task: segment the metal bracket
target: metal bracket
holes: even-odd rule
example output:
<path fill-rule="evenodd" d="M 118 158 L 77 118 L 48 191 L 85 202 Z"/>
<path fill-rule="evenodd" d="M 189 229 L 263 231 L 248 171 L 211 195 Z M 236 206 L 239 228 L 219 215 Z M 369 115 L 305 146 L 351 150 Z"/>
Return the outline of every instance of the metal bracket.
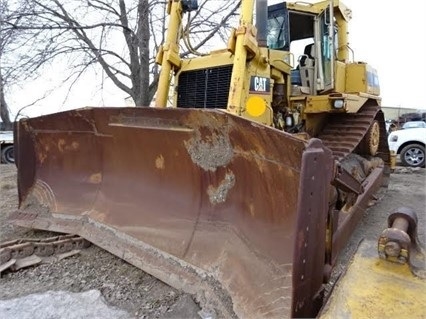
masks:
<path fill-rule="evenodd" d="M 334 179 L 331 184 L 344 191 L 354 193 L 358 195 L 363 193 L 364 189 L 361 183 L 346 170 L 340 165 L 341 164 L 336 163 L 336 167 Z"/>
<path fill-rule="evenodd" d="M 424 249 L 418 240 L 417 233 L 417 225 L 418 221 L 416 213 L 409 208 L 401 207 L 389 215 L 388 220 L 388 228 L 383 231 L 378 241 L 378 253 L 381 258 L 393 262 L 403 264 L 408 263 L 413 274 L 422 278 L 426 278 L 425 254 Z"/>

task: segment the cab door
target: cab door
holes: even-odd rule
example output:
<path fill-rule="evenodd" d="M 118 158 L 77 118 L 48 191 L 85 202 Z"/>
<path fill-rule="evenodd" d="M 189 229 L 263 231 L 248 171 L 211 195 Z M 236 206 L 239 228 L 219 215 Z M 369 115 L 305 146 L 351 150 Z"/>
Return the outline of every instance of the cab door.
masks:
<path fill-rule="evenodd" d="M 334 54 L 335 50 L 334 46 L 335 40 L 335 31 L 332 1 L 330 5 L 319 15 L 315 25 L 315 36 L 318 44 L 316 48 L 316 54 L 318 58 L 318 70 L 317 68 L 319 84 L 317 88 L 323 93 L 334 89 L 334 61 L 335 59 Z"/>

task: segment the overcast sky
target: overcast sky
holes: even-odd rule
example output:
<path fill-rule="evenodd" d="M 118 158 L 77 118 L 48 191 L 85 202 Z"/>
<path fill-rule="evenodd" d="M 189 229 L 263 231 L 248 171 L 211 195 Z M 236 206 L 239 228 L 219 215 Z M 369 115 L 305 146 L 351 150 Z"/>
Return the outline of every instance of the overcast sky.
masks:
<path fill-rule="evenodd" d="M 377 69 L 381 88 L 382 105 L 409 108 L 426 109 L 426 70 L 424 34 L 421 33 L 426 31 L 426 0 L 413 0 L 408 2 L 377 0 L 347 0 L 343 2 L 352 10 L 352 19 L 349 25 L 349 44 L 355 54 L 355 60 L 366 62 Z M 111 85 L 101 94 L 95 76 L 87 75 L 83 81 L 76 85 L 66 101 L 64 102 L 67 91 L 58 89 L 46 99 L 27 109 L 24 113 L 30 116 L 35 116 L 48 113 L 87 106 L 120 106 L 125 105 L 125 93 Z M 46 72 L 42 78 L 27 85 L 9 97 L 9 104 L 13 113 L 23 106 L 42 96 L 44 91 L 58 86 L 57 78 L 58 68 L 52 67 Z M 280 2 L 276 0 L 269 0 L 269 4 Z M 115 92 L 112 95 L 106 92 Z"/>
<path fill-rule="evenodd" d="M 355 52 L 355 60 L 367 62 L 378 70 L 383 106 L 396 106 L 426 109 L 426 60 L 423 58 L 426 54 L 424 50 L 425 44 L 425 39 L 426 23 L 425 15 L 426 7 L 426 1 L 422 0 L 401 1 L 369 0 L 346 0 L 345 4 L 352 9 L 352 19 L 349 27 L 350 45 Z"/>

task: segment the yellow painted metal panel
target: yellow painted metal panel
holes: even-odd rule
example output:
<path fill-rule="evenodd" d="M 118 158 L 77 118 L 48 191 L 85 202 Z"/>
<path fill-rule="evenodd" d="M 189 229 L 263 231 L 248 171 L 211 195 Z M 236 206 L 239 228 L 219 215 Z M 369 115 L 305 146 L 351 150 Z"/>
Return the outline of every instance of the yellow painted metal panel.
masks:
<path fill-rule="evenodd" d="M 308 96 L 307 101 L 305 109 L 305 113 L 318 113 L 327 112 L 331 110 L 332 106 L 328 95 L 324 95 L 320 96 Z"/>
<path fill-rule="evenodd" d="M 366 93 L 374 95 L 379 95 L 380 91 L 377 74 L 376 70 L 371 67 L 365 63 L 351 63 L 346 66 L 346 93 Z"/>
<path fill-rule="evenodd" d="M 214 54 L 206 56 L 193 58 L 194 59 L 188 59 L 182 60 L 180 71 L 184 71 L 202 69 L 226 65 L 229 65 L 233 63 L 233 55 L 229 52 L 222 52 L 220 53 Z"/>
<path fill-rule="evenodd" d="M 335 91 L 340 93 L 344 93 L 345 91 L 346 71 L 346 67 L 345 63 L 338 61 L 336 61 L 335 64 Z"/>
<path fill-rule="evenodd" d="M 426 281 L 413 275 L 408 266 L 390 262 L 380 259 L 377 254 L 377 242 L 365 241 L 360 246 L 345 274 L 341 278 L 338 283 L 319 318 L 391 318 L 426 318 Z"/>

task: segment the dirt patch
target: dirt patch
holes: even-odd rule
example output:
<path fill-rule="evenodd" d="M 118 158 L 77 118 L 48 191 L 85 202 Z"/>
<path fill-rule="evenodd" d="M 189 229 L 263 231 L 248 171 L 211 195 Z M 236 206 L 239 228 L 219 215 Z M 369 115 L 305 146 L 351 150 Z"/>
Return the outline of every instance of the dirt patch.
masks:
<path fill-rule="evenodd" d="M 226 131 L 222 134 L 212 132 L 211 134 L 202 138 L 201 133 L 197 131 L 196 135 L 189 140 L 185 142 L 185 146 L 193 162 L 207 171 L 215 171 L 217 167 L 224 166 L 231 161 L 233 154 L 233 149 Z"/>
<path fill-rule="evenodd" d="M 210 185 L 207 191 L 207 192 L 209 196 L 210 202 L 214 205 L 225 202 L 226 200 L 227 195 L 229 191 L 235 184 L 235 176 L 232 171 L 230 171 L 226 173 L 224 180 L 220 183 L 218 187 L 216 188 Z"/>
<path fill-rule="evenodd" d="M 91 246 L 78 255 L 65 259 L 53 264 L 46 264 L 22 270 L 15 273 L 5 273 L 0 280 L 0 299 L 8 299 L 22 296 L 38 292 L 55 291 L 61 291 L 80 292 L 94 289 L 99 290 L 109 305 L 125 310 L 137 318 L 201 318 L 197 313 L 200 309 L 192 297 L 168 286 L 155 278 L 109 253 L 95 246 Z M 409 206 L 417 212 L 419 219 L 419 236 L 422 242 L 426 240 L 425 228 L 425 197 L 426 172 L 425 168 L 415 169 L 398 167 L 396 171 L 392 174 L 388 188 L 379 193 L 376 204 L 368 209 L 358 227 L 352 236 L 349 244 L 342 254 L 333 276 L 332 283 L 344 269 L 346 264 L 363 238 L 376 240 L 383 229 L 387 227 L 387 216 L 394 210 L 402 206 Z M 34 231 L 8 224 L 7 217 L 17 209 L 18 198 L 16 184 L 16 169 L 14 165 L 0 165 L 1 176 L 0 181 L 0 241 L 24 237 L 47 237 L 52 236 L 52 232 Z M 216 165 L 209 161 L 208 169 Z M 210 147 L 202 152 L 207 153 L 211 151 Z"/>

